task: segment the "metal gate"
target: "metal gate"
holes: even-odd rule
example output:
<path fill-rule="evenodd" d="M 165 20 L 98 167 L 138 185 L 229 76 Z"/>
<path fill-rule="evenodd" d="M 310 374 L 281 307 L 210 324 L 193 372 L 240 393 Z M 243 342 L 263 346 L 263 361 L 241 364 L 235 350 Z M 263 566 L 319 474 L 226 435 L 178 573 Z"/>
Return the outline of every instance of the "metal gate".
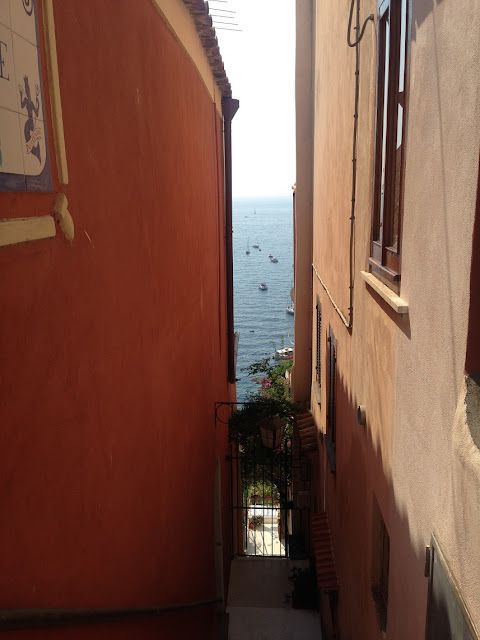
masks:
<path fill-rule="evenodd" d="M 293 500 L 293 489 L 294 469 L 299 467 L 301 460 L 296 451 L 293 427 L 287 428 L 279 444 L 275 449 L 266 447 L 258 430 L 252 429 L 254 435 L 249 437 L 247 443 L 244 437 L 236 437 L 231 434 L 230 473 L 231 505 L 231 523 L 234 554 L 239 555 L 281 557 L 302 557 L 307 550 L 302 532 L 309 529 L 309 509 L 296 507 Z M 231 415 L 236 405 L 232 403 L 217 403 L 216 412 L 216 420 L 228 425 L 227 415 Z M 241 406 L 250 403 L 236 403 Z"/>

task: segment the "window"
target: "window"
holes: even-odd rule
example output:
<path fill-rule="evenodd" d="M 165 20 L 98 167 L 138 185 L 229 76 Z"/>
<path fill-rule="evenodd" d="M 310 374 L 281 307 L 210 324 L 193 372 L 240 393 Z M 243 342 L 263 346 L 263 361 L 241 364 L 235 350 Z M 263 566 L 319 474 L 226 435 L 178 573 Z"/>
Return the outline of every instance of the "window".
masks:
<path fill-rule="evenodd" d="M 321 343 L 322 339 L 321 332 L 321 328 L 322 312 L 321 305 L 317 297 L 316 312 L 316 365 L 315 373 L 314 390 L 317 402 L 320 406 L 321 402 Z"/>
<path fill-rule="evenodd" d="M 336 469 L 335 455 L 336 447 L 336 371 L 337 343 L 333 331 L 330 326 L 328 341 L 329 348 L 328 353 L 328 387 L 327 392 L 328 396 L 327 413 L 327 426 L 326 435 L 327 453 L 331 470 L 334 473 Z"/>
<path fill-rule="evenodd" d="M 401 231 L 403 200 L 403 176 L 405 132 L 404 122 L 407 25 L 407 0 L 378 0 L 378 37 L 375 164 L 374 200 L 372 242 L 372 252 L 369 262 L 374 273 L 394 290 L 399 291 L 401 260 Z"/>
<path fill-rule="evenodd" d="M 316 367 L 316 379 L 321 387 L 321 316 L 322 312 L 320 303 L 317 298 L 316 311 Z"/>
<path fill-rule="evenodd" d="M 372 594 L 376 609 L 379 625 L 382 631 L 386 632 L 388 601 L 389 565 L 390 547 L 390 542 L 388 533 L 377 502 L 374 499 L 373 522 L 373 546 L 372 587 Z"/>
<path fill-rule="evenodd" d="M 52 184 L 47 136 L 47 121 L 40 55 L 40 43 L 37 13 L 38 8 L 36 0 L 21 0 L 23 1 L 0 3 L 0 191 L 52 191 Z"/>

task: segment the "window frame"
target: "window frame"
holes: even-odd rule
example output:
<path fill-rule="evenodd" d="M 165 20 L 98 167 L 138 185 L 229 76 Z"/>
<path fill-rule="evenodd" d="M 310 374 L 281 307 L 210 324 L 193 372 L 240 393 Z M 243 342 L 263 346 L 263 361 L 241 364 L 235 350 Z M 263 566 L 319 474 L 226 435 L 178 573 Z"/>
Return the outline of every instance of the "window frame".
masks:
<path fill-rule="evenodd" d="M 390 561 L 390 537 L 380 509 L 377 502 L 375 500 L 374 509 L 374 537 L 374 562 L 371 589 L 377 615 L 378 624 L 382 632 L 385 633 L 387 628 L 388 606 L 389 577 Z"/>
<path fill-rule="evenodd" d="M 401 279 L 401 249 L 405 155 L 409 41 L 409 0 L 378 0 L 376 106 L 373 202 L 371 254 L 368 260 L 372 273 L 398 293 Z M 403 82 L 403 92 L 399 91 L 400 72 L 402 52 L 402 15 L 405 11 L 403 42 L 404 59 Z M 401 145 L 397 147 L 398 108 L 402 106 L 402 122 Z M 394 222 L 396 207 L 398 218 L 396 233 Z M 400 148 L 400 158 L 396 157 Z"/>
<path fill-rule="evenodd" d="M 316 298 L 316 343 L 315 378 L 313 382 L 313 389 L 316 401 L 319 406 L 321 406 L 321 389 L 322 385 L 321 378 L 322 367 L 321 363 L 322 351 L 321 345 L 322 337 L 322 308 L 318 295 Z"/>
<path fill-rule="evenodd" d="M 328 368 L 327 381 L 327 404 L 326 427 L 326 437 L 327 454 L 332 474 L 336 472 L 336 381 L 337 345 L 337 341 L 330 325 L 328 337 L 328 360 L 327 364 Z"/>

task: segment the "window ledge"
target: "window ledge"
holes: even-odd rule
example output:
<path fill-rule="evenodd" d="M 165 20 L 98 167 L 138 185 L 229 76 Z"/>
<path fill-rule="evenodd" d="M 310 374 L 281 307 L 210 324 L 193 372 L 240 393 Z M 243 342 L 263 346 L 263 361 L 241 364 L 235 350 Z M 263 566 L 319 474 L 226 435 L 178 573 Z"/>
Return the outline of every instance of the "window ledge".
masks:
<path fill-rule="evenodd" d="M 361 276 L 370 287 L 398 314 L 406 314 L 409 310 L 409 304 L 406 302 L 390 289 L 371 273 L 363 271 L 361 271 Z"/>
<path fill-rule="evenodd" d="M 48 215 L 38 217 L 0 220 L 0 247 L 36 240 L 51 238 L 56 235 L 55 223 L 53 217 Z"/>

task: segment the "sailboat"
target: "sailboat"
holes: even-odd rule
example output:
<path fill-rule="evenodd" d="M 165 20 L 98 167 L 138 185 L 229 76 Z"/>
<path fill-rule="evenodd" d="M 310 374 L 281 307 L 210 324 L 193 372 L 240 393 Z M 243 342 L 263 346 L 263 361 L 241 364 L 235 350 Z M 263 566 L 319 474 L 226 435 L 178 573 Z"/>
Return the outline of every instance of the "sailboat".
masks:
<path fill-rule="evenodd" d="M 247 244 L 246 255 L 250 255 L 249 240 L 248 238 Z"/>

